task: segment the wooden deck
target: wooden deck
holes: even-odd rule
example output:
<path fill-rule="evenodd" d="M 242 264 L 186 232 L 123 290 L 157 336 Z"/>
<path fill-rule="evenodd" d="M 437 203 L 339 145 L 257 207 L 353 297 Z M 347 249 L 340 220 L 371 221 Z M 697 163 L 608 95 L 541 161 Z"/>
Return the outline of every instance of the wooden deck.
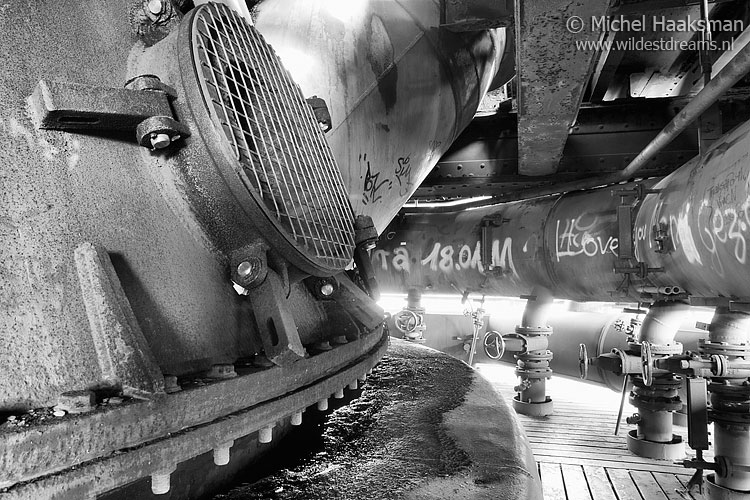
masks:
<path fill-rule="evenodd" d="M 607 388 L 562 377 L 555 377 L 547 383 L 548 393 L 554 401 L 554 414 L 547 417 L 531 417 L 519 415 L 528 437 L 537 462 L 546 500 L 682 500 L 693 497 L 680 495 L 676 490 L 682 490 L 693 472 L 671 462 L 641 458 L 631 454 L 627 449 L 626 435 L 634 426 L 627 425 L 623 419 L 636 411 L 626 400 L 619 436 L 614 436 L 614 432 L 620 396 Z M 513 388 L 517 383 L 513 365 L 483 363 L 476 367 L 510 403 L 514 393 Z M 685 427 L 675 427 L 675 434 L 681 434 L 687 442 Z"/>

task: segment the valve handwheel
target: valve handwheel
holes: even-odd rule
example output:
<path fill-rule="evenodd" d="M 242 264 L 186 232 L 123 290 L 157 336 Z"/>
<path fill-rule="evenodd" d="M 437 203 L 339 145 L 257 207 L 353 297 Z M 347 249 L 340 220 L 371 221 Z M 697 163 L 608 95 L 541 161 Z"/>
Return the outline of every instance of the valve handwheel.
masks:
<path fill-rule="evenodd" d="M 401 333 L 405 334 L 409 334 L 413 333 L 416 329 L 419 323 L 419 319 L 416 313 L 409 310 L 405 309 L 397 313 L 394 318 L 394 322 L 396 327 Z"/>
<path fill-rule="evenodd" d="M 586 345 L 582 343 L 579 346 L 579 352 L 578 356 L 579 360 L 579 370 L 580 378 L 584 380 L 587 379 L 589 366 L 589 360 Z"/>
<path fill-rule="evenodd" d="M 504 355 L 505 349 L 505 343 L 501 334 L 496 331 L 488 331 L 484 337 L 484 350 L 486 355 L 491 359 L 495 360 L 500 359 Z"/>
<path fill-rule="evenodd" d="M 641 364 L 643 381 L 644 385 L 650 387 L 653 382 L 653 358 L 652 354 L 651 345 L 648 341 L 643 341 L 641 344 Z"/>

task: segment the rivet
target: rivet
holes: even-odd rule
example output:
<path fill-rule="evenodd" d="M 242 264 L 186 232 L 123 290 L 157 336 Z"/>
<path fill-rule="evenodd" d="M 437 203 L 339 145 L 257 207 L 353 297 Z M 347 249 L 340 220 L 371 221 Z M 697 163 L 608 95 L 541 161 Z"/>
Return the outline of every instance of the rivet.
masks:
<path fill-rule="evenodd" d="M 161 495 L 165 494 L 169 492 L 171 487 L 170 482 L 171 475 L 171 471 L 167 472 L 161 472 L 151 475 L 151 485 L 152 493 L 156 495 Z"/>
<path fill-rule="evenodd" d="M 234 442 L 235 441 L 230 441 L 220 445 L 213 449 L 213 457 L 215 465 L 220 466 L 227 465 L 230 460 L 230 449 Z"/>

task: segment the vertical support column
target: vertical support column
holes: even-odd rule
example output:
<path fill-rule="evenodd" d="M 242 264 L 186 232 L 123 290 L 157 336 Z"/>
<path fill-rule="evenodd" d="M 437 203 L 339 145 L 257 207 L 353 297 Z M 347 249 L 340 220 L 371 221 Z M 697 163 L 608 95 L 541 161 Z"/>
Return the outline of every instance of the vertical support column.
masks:
<path fill-rule="evenodd" d="M 651 369 L 653 356 L 663 357 L 682 353 L 682 345 L 673 339 L 690 306 L 680 301 L 657 301 L 650 307 L 638 334 L 637 341 L 630 343 L 629 355 L 641 357 L 643 366 L 648 368 L 643 372 L 649 375 L 636 375 L 632 377 L 634 387 L 629 399 L 630 403 L 638 409 L 638 414 L 628 419 L 628 423 L 637 423 L 637 429 L 629 432 L 627 437 L 628 449 L 637 456 L 668 460 L 674 460 L 684 457 L 684 445 L 681 436 L 673 434 L 673 412 L 681 409 L 682 405 L 678 392 L 683 381 L 671 373 L 661 370 L 656 373 Z"/>
<path fill-rule="evenodd" d="M 528 299 L 523 316 L 521 325 L 516 326 L 514 334 L 509 334 L 503 338 L 521 340 L 522 349 L 515 356 L 517 363 L 516 374 L 521 381 L 514 389 L 517 393 L 513 400 L 513 406 L 516 412 L 531 416 L 545 416 L 553 413 L 553 403 L 550 397 L 546 395 L 546 380 L 551 378 L 552 372 L 549 366 L 554 354 L 548 349 L 548 338 L 552 333 L 552 328 L 547 323 L 549 308 L 552 304 L 553 298 L 549 290 L 541 287 L 535 287 L 530 295 L 521 297 Z"/>
<path fill-rule="evenodd" d="M 717 467 L 716 473 L 707 475 L 707 490 L 709 499 L 732 499 L 747 498 L 750 487 L 750 384 L 747 365 L 750 358 L 750 315 L 744 312 L 730 311 L 728 307 L 717 307 L 709 329 L 709 340 L 700 344 L 701 355 L 711 360 L 713 376 L 708 386 L 708 391 L 710 395 L 711 407 L 708 411 L 709 420 L 714 423 L 714 453 Z"/>

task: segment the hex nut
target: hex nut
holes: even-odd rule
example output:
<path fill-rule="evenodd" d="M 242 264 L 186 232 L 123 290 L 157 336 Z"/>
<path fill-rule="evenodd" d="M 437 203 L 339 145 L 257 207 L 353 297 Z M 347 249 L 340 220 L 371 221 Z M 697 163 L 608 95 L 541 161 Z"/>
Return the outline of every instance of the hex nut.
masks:
<path fill-rule="evenodd" d="M 95 392 L 84 390 L 66 392 L 60 395 L 56 408 L 72 414 L 78 414 L 88 412 L 93 410 L 96 402 Z"/>
<path fill-rule="evenodd" d="M 234 368 L 234 364 L 214 364 L 207 373 L 207 378 L 216 379 L 227 379 L 237 377 L 237 374 Z"/>

